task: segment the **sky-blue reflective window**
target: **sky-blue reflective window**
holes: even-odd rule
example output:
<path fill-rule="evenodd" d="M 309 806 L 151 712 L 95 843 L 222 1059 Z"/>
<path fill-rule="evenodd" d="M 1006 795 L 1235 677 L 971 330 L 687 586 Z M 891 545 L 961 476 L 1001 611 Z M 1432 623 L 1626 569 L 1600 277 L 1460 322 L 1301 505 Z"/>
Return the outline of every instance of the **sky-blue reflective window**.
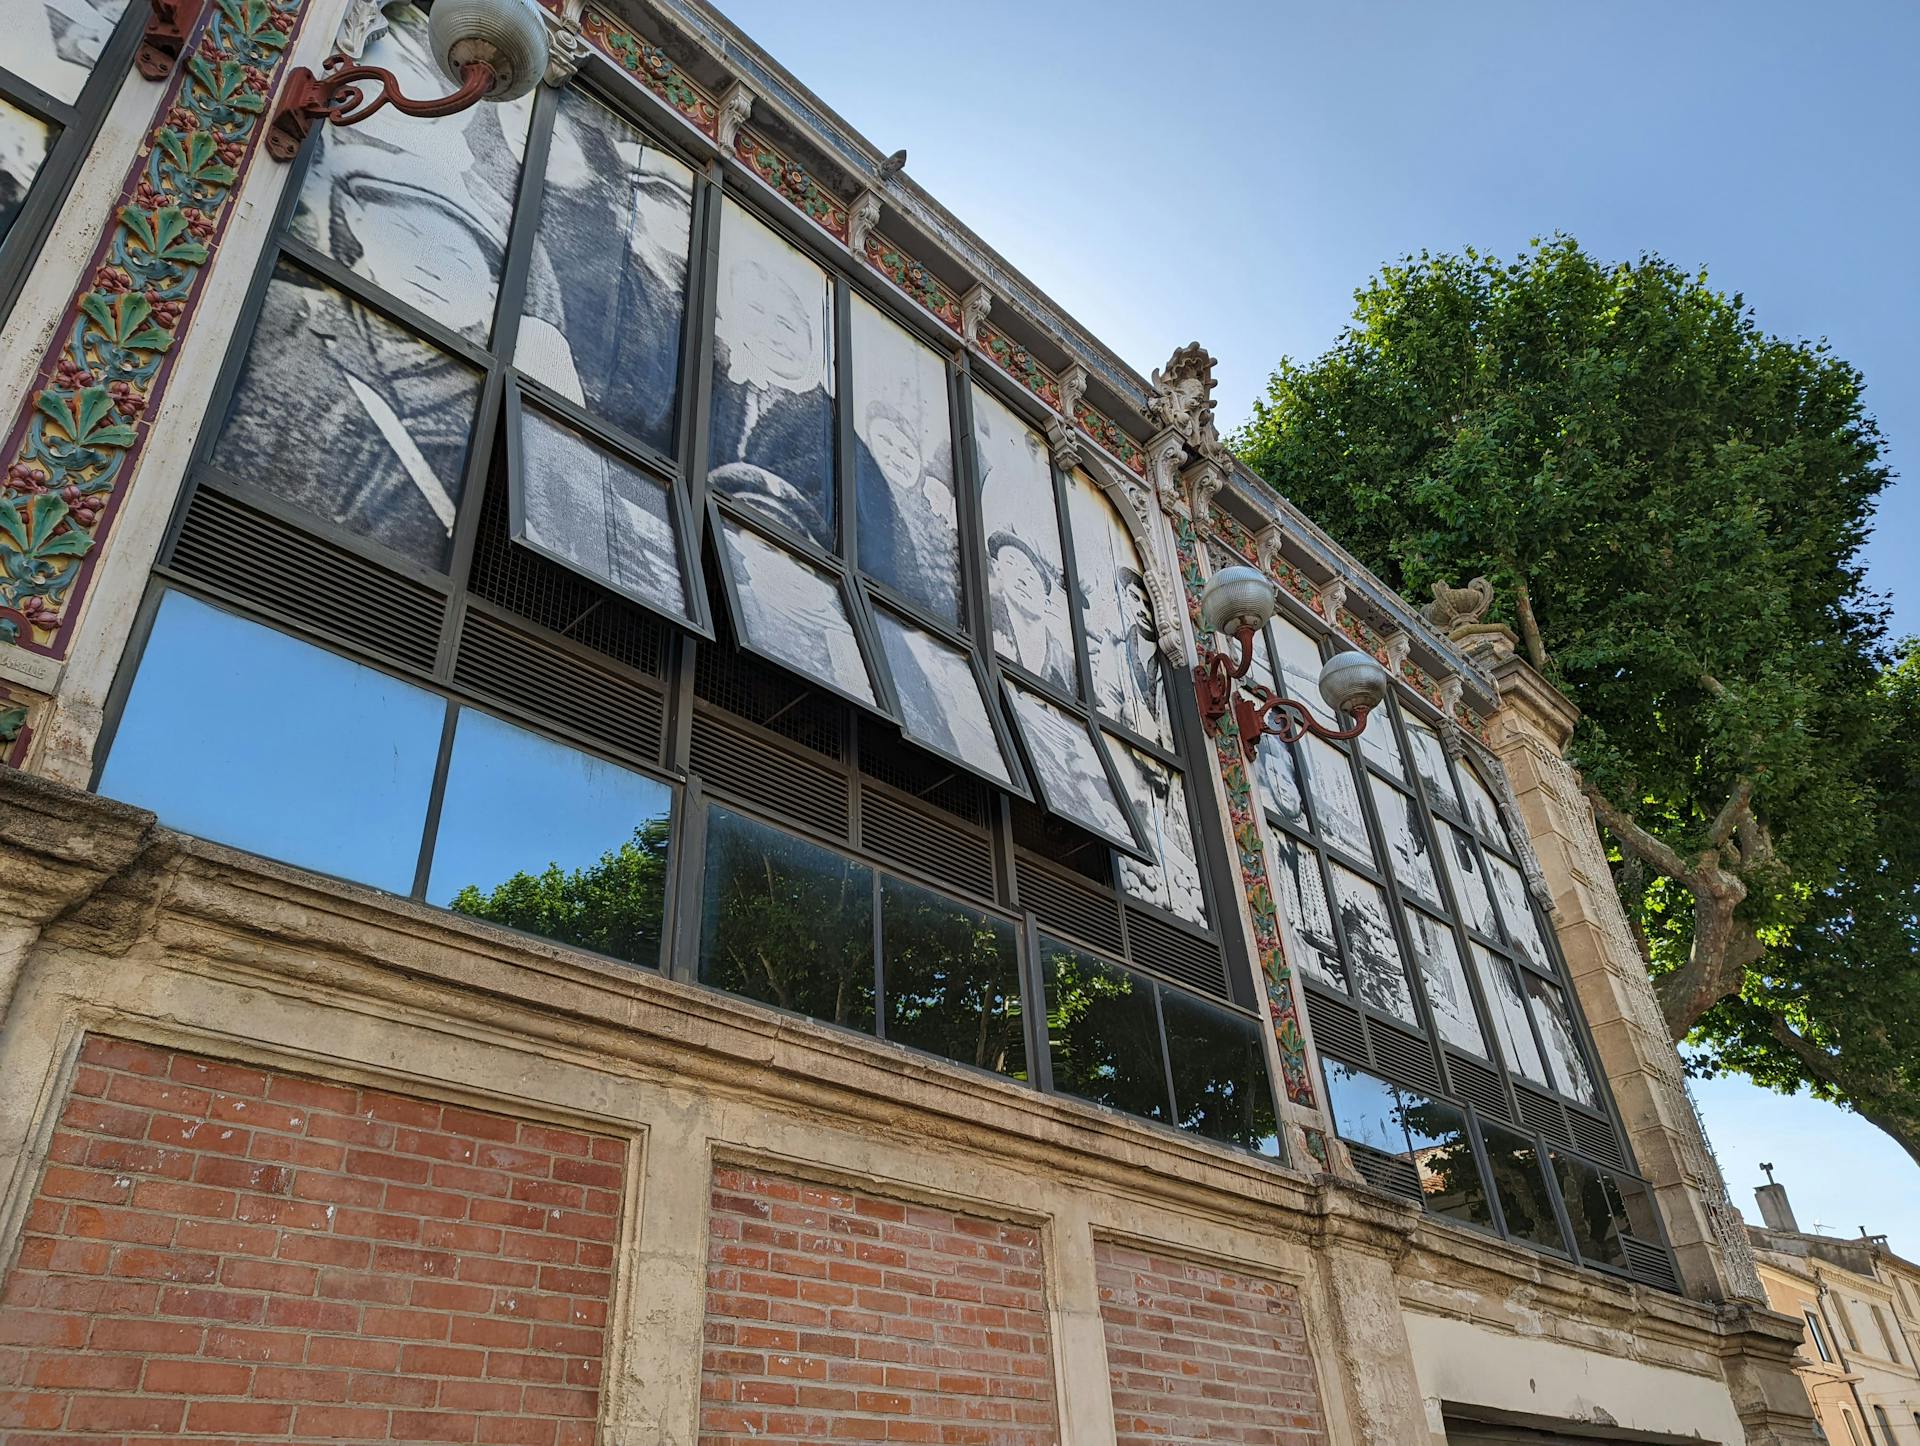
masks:
<path fill-rule="evenodd" d="M 164 595 L 100 781 L 99 792 L 151 810 L 169 827 L 306 867 L 405 894 L 412 889 L 447 704 L 432 694 L 179 593 Z"/>
<path fill-rule="evenodd" d="M 648 966 L 659 964 L 672 797 L 666 784 L 467 708 L 457 722 L 427 893 L 431 903 Z"/>

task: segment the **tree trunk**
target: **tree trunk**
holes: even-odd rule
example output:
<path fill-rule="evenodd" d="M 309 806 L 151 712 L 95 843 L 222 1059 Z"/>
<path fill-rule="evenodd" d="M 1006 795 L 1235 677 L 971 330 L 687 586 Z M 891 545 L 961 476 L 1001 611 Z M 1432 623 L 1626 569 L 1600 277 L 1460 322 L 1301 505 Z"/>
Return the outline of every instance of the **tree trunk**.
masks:
<path fill-rule="evenodd" d="M 1544 673 L 1548 664 L 1548 657 L 1531 602 L 1530 594 L 1525 581 L 1516 577 L 1514 592 L 1516 610 L 1523 642 L 1530 662 L 1538 670 Z"/>

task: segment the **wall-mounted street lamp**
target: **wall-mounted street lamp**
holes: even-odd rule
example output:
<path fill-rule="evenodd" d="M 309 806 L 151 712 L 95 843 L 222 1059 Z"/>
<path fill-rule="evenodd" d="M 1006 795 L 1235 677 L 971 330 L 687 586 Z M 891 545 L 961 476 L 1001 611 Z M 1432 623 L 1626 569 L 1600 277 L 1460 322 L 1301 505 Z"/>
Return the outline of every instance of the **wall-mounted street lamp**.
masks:
<path fill-rule="evenodd" d="M 389 104 L 404 114 L 428 118 L 459 113 L 479 101 L 508 102 L 528 93 L 539 83 L 549 61 L 546 25 L 534 0 L 436 0 L 429 13 L 428 42 L 438 65 L 459 86 L 451 95 L 422 101 L 401 95 L 397 79 L 389 69 L 359 64 L 338 50 L 324 61 L 319 76 L 304 66 L 292 72 L 266 138 L 267 151 L 278 161 L 292 161 L 316 120 L 352 126 Z"/>
<path fill-rule="evenodd" d="M 1253 661 L 1259 633 L 1275 615 L 1277 605 L 1274 584 L 1260 572 L 1247 566 L 1230 566 L 1211 576 L 1202 594 L 1200 624 L 1205 633 L 1225 633 L 1236 641 L 1239 657 L 1204 646 L 1195 673 L 1197 701 L 1203 721 L 1211 734 L 1231 704 L 1247 759 L 1255 757 L 1261 736 L 1276 735 L 1289 744 L 1309 733 L 1328 739 L 1350 739 L 1362 733 L 1371 711 L 1385 699 L 1391 682 L 1385 669 L 1373 656 L 1351 649 L 1336 654 L 1323 663 L 1317 685 L 1322 698 L 1336 714 L 1350 714 L 1354 722 L 1345 729 L 1332 729 L 1316 721 L 1303 703 L 1255 684 L 1237 695 L 1233 683 L 1245 677 Z"/>

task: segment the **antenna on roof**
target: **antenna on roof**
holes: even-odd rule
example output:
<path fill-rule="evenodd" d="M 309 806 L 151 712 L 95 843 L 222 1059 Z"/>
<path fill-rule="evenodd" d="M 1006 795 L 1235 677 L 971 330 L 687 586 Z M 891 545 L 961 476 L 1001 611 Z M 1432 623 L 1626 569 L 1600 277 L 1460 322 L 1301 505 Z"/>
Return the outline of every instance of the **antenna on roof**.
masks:
<path fill-rule="evenodd" d="M 1772 1163 L 1768 1162 L 1760 1162 L 1759 1167 L 1766 1173 L 1768 1185 L 1774 1184 L 1773 1171 L 1774 1167 Z"/>

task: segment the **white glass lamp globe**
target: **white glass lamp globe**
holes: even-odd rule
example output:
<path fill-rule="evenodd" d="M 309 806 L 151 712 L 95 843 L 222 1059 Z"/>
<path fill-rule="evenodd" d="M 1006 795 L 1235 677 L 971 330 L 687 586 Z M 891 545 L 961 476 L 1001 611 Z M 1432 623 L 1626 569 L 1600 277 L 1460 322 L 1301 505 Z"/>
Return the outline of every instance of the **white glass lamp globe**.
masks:
<path fill-rule="evenodd" d="M 542 78 L 549 60 L 546 24 L 534 0 L 435 0 L 429 15 L 428 41 L 432 54 L 448 78 L 461 83 L 463 68 L 480 62 L 493 68 L 494 82 L 484 98 L 496 102 L 512 101 L 532 91 Z"/>
<path fill-rule="evenodd" d="M 1391 681 L 1384 667 L 1371 655 L 1351 648 L 1329 657 L 1322 666 L 1318 682 L 1318 689 L 1324 701 L 1338 713 L 1355 714 L 1377 707 L 1385 700 Z"/>
<path fill-rule="evenodd" d="M 1235 565 L 1219 570 L 1209 578 L 1202 592 L 1200 621 L 1203 628 L 1211 632 L 1232 634 L 1244 627 L 1261 628 L 1275 615 L 1276 603 L 1274 583 L 1252 567 Z"/>

